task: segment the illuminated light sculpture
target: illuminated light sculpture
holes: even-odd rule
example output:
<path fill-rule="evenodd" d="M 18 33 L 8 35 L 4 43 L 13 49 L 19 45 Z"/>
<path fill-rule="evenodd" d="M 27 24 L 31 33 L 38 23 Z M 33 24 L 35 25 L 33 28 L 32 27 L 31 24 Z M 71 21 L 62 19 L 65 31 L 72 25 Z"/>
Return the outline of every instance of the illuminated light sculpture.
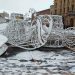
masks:
<path fill-rule="evenodd" d="M 43 14 L 43 16 L 39 16 L 34 20 L 31 22 L 28 20 L 29 21 L 21 20 L 11 20 L 8 25 L 6 29 L 4 34 L 8 39 L 8 43 L 12 44 L 13 45 L 24 49 L 31 50 L 38 48 L 44 45 L 45 45 L 46 41 L 47 43 L 47 38 L 48 38 L 52 28 L 52 23 L 53 25 L 52 21 L 53 22 L 51 17 L 50 16 L 46 16 L 46 18 Z"/>
<path fill-rule="evenodd" d="M 45 47 L 53 47 L 54 48 L 59 47 L 63 47 L 64 41 L 64 36 L 63 31 L 64 31 L 63 27 L 62 16 L 56 15 L 49 15 L 52 17 L 53 23 L 51 32 L 47 40 L 47 44 L 46 42 Z"/>
<path fill-rule="evenodd" d="M 56 15 L 42 15 L 36 16 L 35 14 L 35 16 L 34 20 L 30 20 L 32 19 L 28 17 L 25 17 L 25 20 L 23 19 L 12 18 L 10 22 L 9 20 L 9 23 L 6 23 L 7 26 L 6 27 L 2 32 L 0 29 L 0 34 L 1 34 L 7 37 L 8 39 L 8 41 L 5 41 L 13 46 L 19 47 L 27 50 L 32 50 L 42 47 L 42 46 L 47 47 L 53 47 L 51 48 L 62 47 L 67 46 L 69 48 L 73 49 L 75 45 L 75 28 L 73 27 L 71 27 L 67 29 L 63 29 L 63 27 L 62 16 Z M 32 9 L 29 11 L 33 11 Z M 18 16 L 17 13 L 16 15 Z M 34 13 L 36 14 L 36 12 Z M 22 14 L 21 16 L 23 16 Z M 20 18 L 20 15 L 19 16 Z"/>
<path fill-rule="evenodd" d="M 65 46 L 66 46 L 72 50 L 74 50 L 75 52 L 75 27 L 70 27 L 66 29 L 65 28 L 64 36 L 65 42 Z"/>

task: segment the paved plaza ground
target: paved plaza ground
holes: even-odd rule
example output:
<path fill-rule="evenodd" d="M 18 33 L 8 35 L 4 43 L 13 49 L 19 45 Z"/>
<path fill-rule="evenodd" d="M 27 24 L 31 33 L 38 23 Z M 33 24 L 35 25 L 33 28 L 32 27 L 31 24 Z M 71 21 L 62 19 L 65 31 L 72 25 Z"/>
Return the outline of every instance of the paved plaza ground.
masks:
<path fill-rule="evenodd" d="M 0 75 L 75 75 L 75 52 L 72 51 L 67 49 L 61 49 L 57 50 L 59 49 L 56 49 L 52 50 L 46 51 L 41 50 L 43 51 L 36 50 L 30 51 L 24 51 L 16 52 L 16 54 L 13 53 L 13 54 L 8 57 L 1 57 L 0 60 Z"/>

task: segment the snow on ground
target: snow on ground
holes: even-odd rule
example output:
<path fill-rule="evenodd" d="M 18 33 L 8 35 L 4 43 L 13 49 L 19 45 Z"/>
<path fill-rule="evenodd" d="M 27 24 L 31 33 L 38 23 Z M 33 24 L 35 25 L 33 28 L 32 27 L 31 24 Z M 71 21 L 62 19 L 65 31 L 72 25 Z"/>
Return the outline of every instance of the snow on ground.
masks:
<path fill-rule="evenodd" d="M 35 50 L 33 51 L 26 51 L 22 52 L 24 51 L 18 53 L 15 55 L 5 58 L 0 58 L 0 75 L 75 75 L 75 52 L 67 50 L 60 50 L 54 51 L 56 50 L 50 51 L 43 51 Z"/>

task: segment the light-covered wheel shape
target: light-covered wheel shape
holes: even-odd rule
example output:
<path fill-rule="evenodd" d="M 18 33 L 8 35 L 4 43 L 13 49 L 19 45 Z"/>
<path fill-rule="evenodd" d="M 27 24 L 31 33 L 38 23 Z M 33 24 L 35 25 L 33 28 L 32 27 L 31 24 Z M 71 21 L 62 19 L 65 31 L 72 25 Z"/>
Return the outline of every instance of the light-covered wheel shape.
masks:
<path fill-rule="evenodd" d="M 66 29 L 65 32 L 64 37 L 65 35 L 65 44 L 68 48 L 73 49 L 75 49 L 75 27 L 70 27 Z"/>

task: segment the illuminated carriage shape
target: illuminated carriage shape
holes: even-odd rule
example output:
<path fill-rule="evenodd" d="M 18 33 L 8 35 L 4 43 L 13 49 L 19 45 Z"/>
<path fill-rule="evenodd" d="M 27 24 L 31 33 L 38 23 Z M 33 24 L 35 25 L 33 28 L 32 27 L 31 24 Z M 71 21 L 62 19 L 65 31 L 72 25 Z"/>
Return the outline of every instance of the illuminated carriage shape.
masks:
<path fill-rule="evenodd" d="M 8 38 L 7 44 L 8 43 L 14 46 L 22 48 L 28 50 L 32 50 L 42 47 L 42 46 L 47 47 L 51 47 L 55 48 L 58 47 L 62 47 L 66 46 L 70 47 L 74 46 L 75 42 L 74 43 L 75 39 L 74 41 L 75 34 L 74 31 L 75 29 L 73 28 L 72 28 L 73 30 L 69 29 L 71 28 L 65 29 L 63 29 L 63 26 L 62 17 L 58 15 L 41 15 L 37 16 L 32 22 L 30 19 L 24 20 L 18 20 L 14 19 L 9 22 L 6 28 L 3 32 L 2 34 Z M 71 37 L 72 35 L 72 38 L 71 39 L 67 37 Z M 4 52 L 6 51 L 5 49 Z M 70 33 L 72 34 L 69 34 Z"/>
<path fill-rule="evenodd" d="M 53 22 L 51 17 L 50 16 L 46 16 L 42 15 L 44 16 L 36 16 L 38 17 L 31 22 L 30 20 L 18 20 L 14 19 L 16 20 L 11 20 L 8 25 L 3 34 L 8 38 L 8 43 L 9 43 L 14 46 L 15 46 L 28 50 L 32 50 L 40 47 L 44 45 L 45 45 L 46 41 L 47 43 L 47 38 L 48 38 L 51 31 Z"/>

